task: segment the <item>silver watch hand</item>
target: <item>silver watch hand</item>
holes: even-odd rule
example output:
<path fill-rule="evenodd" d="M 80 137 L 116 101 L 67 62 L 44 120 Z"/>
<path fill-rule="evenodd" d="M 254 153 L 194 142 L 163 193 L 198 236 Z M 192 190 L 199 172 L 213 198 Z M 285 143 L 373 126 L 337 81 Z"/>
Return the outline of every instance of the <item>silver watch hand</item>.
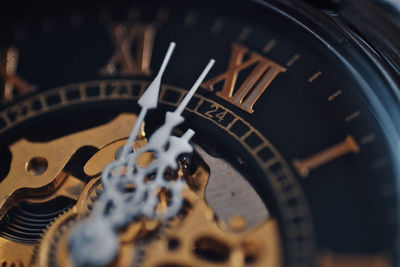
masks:
<path fill-rule="evenodd" d="M 185 119 L 180 115 L 214 63 L 214 59 L 210 61 L 207 66 L 176 110 L 172 112 L 167 112 L 165 122 L 151 137 L 148 144 L 134 154 L 130 149 L 148 110 L 157 106 L 158 95 L 162 74 L 170 57 L 174 44 L 169 49 L 158 75 L 140 99 L 139 104 L 142 108 L 139 118 L 136 122 L 125 146 L 123 156 L 106 166 L 101 175 L 104 190 L 96 203 L 91 217 L 80 224 L 71 235 L 69 241 L 70 253 L 76 266 L 104 266 L 110 263 L 118 253 L 118 230 L 128 225 L 134 220 L 142 216 L 153 219 L 163 220 L 175 216 L 181 208 L 183 203 L 182 192 L 184 185 L 184 179 L 178 179 L 172 182 L 164 177 L 165 171 L 169 168 L 175 169 L 178 167 L 177 160 L 178 156 L 184 153 L 190 153 L 193 149 L 189 142 L 194 133 L 191 129 L 187 130 L 183 136 L 179 137 L 171 136 L 171 130 Z M 159 201 L 156 194 L 161 190 L 169 190 L 170 200 L 165 214 L 157 214 L 157 208 Z M 147 152 L 153 152 L 155 160 L 149 163 L 146 167 L 142 167 L 138 164 L 137 160 L 140 155 Z M 134 186 L 134 192 L 126 191 L 126 185 Z M 155 173 L 155 178 L 146 182 L 147 178 Z"/>
<path fill-rule="evenodd" d="M 132 145 L 135 140 L 137 136 L 142 123 L 143 122 L 148 110 L 156 108 L 158 103 L 158 99 L 161 83 L 161 79 L 168 63 L 171 57 L 173 51 L 176 45 L 174 42 L 171 42 L 161 67 L 156 77 L 155 78 L 141 97 L 138 102 L 142 109 L 141 110 L 135 124 L 125 145 L 124 146 L 120 159 L 125 159 L 132 147 Z"/>
<path fill-rule="evenodd" d="M 149 142 L 149 147 L 153 148 L 161 147 L 166 145 L 169 136 L 173 128 L 178 125 L 184 121 L 183 117 L 181 115 L 183 111 L 197 90 L 207 74 L 216 61 L 211 59 L 205 68 L 192 87 L 188 92 L 182 101 L 174 112 L 166 112 L 165 124 L 156 131 L 152 135 Z"/>

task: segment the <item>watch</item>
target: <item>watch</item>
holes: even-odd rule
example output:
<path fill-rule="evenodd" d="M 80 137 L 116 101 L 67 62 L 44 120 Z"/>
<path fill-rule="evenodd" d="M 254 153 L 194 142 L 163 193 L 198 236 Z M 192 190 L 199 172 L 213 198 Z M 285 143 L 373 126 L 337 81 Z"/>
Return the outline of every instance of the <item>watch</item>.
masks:
<path fill-rule="evenodd" d="M 396 1 L 350 0 L 334 1 L 246 0 L 194 1 L 162 0 L 29 2 L 1 0 L 0 9 L 0 265 L 5 266 L 148 266 L 156 267 L 243 266 L 389 267 L 398 265 L 400 200 L 400 5 Z"/>

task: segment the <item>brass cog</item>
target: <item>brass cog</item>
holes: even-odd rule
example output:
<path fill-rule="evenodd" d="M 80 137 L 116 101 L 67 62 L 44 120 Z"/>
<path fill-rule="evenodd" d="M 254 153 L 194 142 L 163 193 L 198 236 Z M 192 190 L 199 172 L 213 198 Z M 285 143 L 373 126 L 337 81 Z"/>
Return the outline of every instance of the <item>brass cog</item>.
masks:
<path fill-rule="evenodd" d="M 271 218 L 252 229 L 240 233 L 240 221 L 237 225 L 238 233 L 233 233 L 227 229 L 225 225 L 220 223 L 216 220 L 212 209 L 202 200 L 187 188 L 184 192 L 185 199 L 190 201 L 191 208 L 185 218 L 177 221 L 168 228 L 160 240 L 152 243 L 146 248 L 145 258 L 143 264 L 144 267 L 164 267 L 168 266 L 191 267 L 201 266 L 216 267 L 243 267 L 247 266 L 258 267 L 265 267 L 282 266 L 281 257 L 281 247 L 278 226 L 276 220 Z"/>
<path fill-rule="evenodd" d="M 260 266 L 272 267 L 281 265 L 281 247 L 278 227 L 276 220 L 270 218 L 256 227 L 246 230 L 246 220 L 239 215 L 233 217 L 228 225 L 218 219 L 212 209 L 205 201 L 205 191 L 209 176 L 208 166 L 203 162 L 199 165 L 194 173 L 189 174 L 187 162 L 183 161 L 175 174 L 171 174 L 171 179 L 185 178 L 187 185 L 182 193 L 185 203 L 180 213 L 173 219 L 164 223 L 155 220 L 141 219 L 132 223 L 119 233 L 120 251 L 112 266 L 127 266 L 133 263 L 147 267 L 186 266 L 208 266 L 212 267 L 223 266 L 243 267 L 247 266 L 262 267 Z M 46 266 L 50 267 L 67 266 L 74 266 L 68 251 L 68 241 L 70 233 L 79 222 L 89 216 L 92 208 L 98 198 L 102 188 L 99 176 L 101 172 L 108 163 L 114 160 L 119 150 L 127 141 L 123 138 L 119 138 L 111 141 L 100 148 L 85 164 L 84 171 L 91 179 L 87 184 L 80 187 L 75 186 L 77 202 L 74 206 L 54 220 L 43 236 L 40 243 L 37 247 L 31 261 L 33 266 Z M 159 194 L 160 202 L 157 211 L 162 212 L 167 208 L 168 194 L 161 190 Z M 134 145 L 135 150 L 145 145 L 147 141 L 143 130 L 141 136 Z M 148 153 L 139 158 L 140 163 L 145 165 L 153 160 L 153 155 Z M 64 180 L 61 184 L 70 185 L 74 182 L 73 178 Z M 57 192 L 70 192 L 59 185 Z M 128 115 L 121 115 L 126 121 Z M 53 196 L 45 196 L 49 199 Z"/>
<path fill-rule="evenodd" d="M 43 236 L 40 245 L 38 246 L 32 259 L 32 266 L 74 266 L 68 254 L 68 238 L 70 233 L 80 220 L 90 216 L 90 212 L 102 189 L 102 186 L 99 175 L 101 171 L 107 163 L 113 160 L 118 149 L 124 145 L 127 140 L 123 139 L 110 143 L 99 150 L 86 164 L 84 168 L 87 175 L 94 176 L 98 176 L 89 181 L 82 191 L 76 203 L 69 211 L 62 215 L 53 222 Z M 132 253 L 124 253 L 133 251 L 133 244 L 137 237 L 142 237 L 147 233 L 151 232 L 157 229 L 160 224 L 156 221 L 142 220 L 138 222 L 133 223 L 122 232 L 120 236 L 121 248 L 121 256 L 115 260 L 115 266 L 125 266 L 132 261 Z M 135 150 L 141 147 L 146 141 L 143 134 L 142 137 L 134 145 Z M 144 162 L 151 160 L 150 155 L 145 155 L 140 160 Z"/>
<path fill-rule="evenodd" d="M 64 193 L 69 197 L 70 191 L 59 191 L 62 183 L 69 177 L 65 171 L 65 167 L 77 150 L 85 146 L 93 146 L 99 149 L 115 141 L 124 138 L 129 135 L 130 128 L 136 119 L 136 115 L 122 114 L 110 122 L 96 127 L 62 137 L 48 142 L 40 143 L 31 142 L 25 139 L 19 140 L 10 146 L 10 148 L 13 158 L 9 171 L 2 181 L 2 186 L 0 189 L 0 218 L 2 218 L 11 207 L 23 198 L 35 198 L 48 197 L 57 190 L 59 194 Z M 25 165 L 25 169 L 20 167 Z M 76 194 L 72 196 L 76 198 Z"/>
<path fill-rule="evenodd" d="M 84 146 L 91 144 L 101 149 L 109 145 L 116 140 L 120 140 L 129 135 L 131 126 L 136 119 L 136 115 L 130 114 L 122 114 L 109 123 L 42 143 L 33 143 L 24 139 L 19 140 L 10 146 L 13 157 L 8 175 L 2 181 L 7 184 L 3 186 L 0 194 L 6 196 L 0 204 L 0 217 L 4 216 L 2 220 L 2 230 L 0 234 L 0 266 L 29 266 L 31 258 L 34 253 L 36 244 L 40 239 L 42 232 L 53 220 L 76 202 L 85 186 L 85 182 L 65 171 L 65 167 L 77 150 Z M 22 205 L 32 205 L 33 209 L 41 205 L 49 205 L 61 197 L 70 200 L 68 205 L 58 212 L 53 212 L 51 216 L 45 214 L 41 217 L 27 217 L 18 210 L 13 210 Z M 144 132 L 142 127 L 135 149 L 139 147 L 144 137 Z M 17 214 L 15 220 L 8 222 L 9 212 Z M 23 238 L 24 234 L 30 234 L 30 239 Z M 34 221 L 40 224 L 29 227 Z M 21 238 L 15 236 L 22 231 Z M 25 145 L 29 146 L 29 150 L 25 149 Z M 55 159 L 53 154 L 58 154 Z M 47 166 L 41 165 L 47 162 Z M 22 170 L 19 166 L 25 166 Z"/>
<path fill-rule="evenodd" d="M 184 176 L 188 184 L 183 191 L 185 204 L 178 216 L 164 224 L 158 221 L 153 221 L 144 219 L 134 222 L 120 233 L 120 252 L 111 266 L 129 266 L 133 264 L 147 267 L 184 266 L 208 266 L 212 267 L 221 266 L 244 266 L 265 267 L 281 266 L 281 246 L 277 221 L 271 218 L 252 229 L 244 231 L 245 220 L 239 216 L 233 218 L 229 226 L 216 219 L 213 210 L 205 203 L 204 194 L 209 174 L 206 167 L 200 165 L 194 174 L 188 176 L 186 167 L 182 162 L 177 176 Z M 45 234 L 37 252 L 37 260 L 34 266 L 73 266 L 69 257 L 67 244 L 69 234 L 82 217 L 89 216 L 91 206 L 96 201 L 101 185 L 99 178 L 94 178 L 84 189 L 76 205 L 69 211 L 54 222 Z M 113 154 L 124 141 L 122 140 L 101 150 L 90 159 L 84 170 L 96 173 L 103 168 L 105 154 Z M 148 156 L 145 161 L 152 159 Z M 95 158 L 102 161 L 97 163 Z M 164 207 L 161 203 L 160 208 Z"/>

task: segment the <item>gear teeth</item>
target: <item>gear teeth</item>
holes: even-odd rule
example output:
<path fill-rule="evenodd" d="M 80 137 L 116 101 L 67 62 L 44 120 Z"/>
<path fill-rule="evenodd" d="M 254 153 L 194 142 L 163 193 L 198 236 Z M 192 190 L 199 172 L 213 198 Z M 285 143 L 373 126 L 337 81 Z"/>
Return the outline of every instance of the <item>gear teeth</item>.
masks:
<path fill-rule="evenodd" d="M 39 242 L 35 245 L 31 258 L 29 266 L 35 266 L 37 261 L 38 255 L 42 241 L 47 232 L 56 222 L 59 218 L 72 209 L 72 207 L 70 207 L 59 214 L 52 220 L 50 224 L 46 226 L 46 228 L 40 235 L 40 239 L 38 240 Z M 54 238 L 58 238 L 57 236 Z M 0 266 L 3 267 L 1 264 Z M 17 264 L 16 266 L 18 266 Z"/>
<path fill-rule="evenodd" d="M 37 260 L 39 248 L 40 247 L 40 243 L 37 243 L 34 248 L 31 259 L 30 260 L 29 266 L 34 266 Z M 43 238 L 44 234 L 43 232 L 41 235 L 40 241 Z"/>
<path fill-rule="evenodd" d="M 71 211 L 78 206 L 75 205 L 65 210 L 53 219 L 41 235 L 39 242 L 35 247 L 34 254 L 31 258 L 30 266 L 36 266 L 40 265 L 46 267 L 60 267 L 60 263 L 62 265 L 57 259 L 58 255 L 57 254 L 58 244 L 62 239 L 63 237 L 73 225 L 77 223 L 78 220 L 86 219 L 91 213 L 84 210 L 77 213 Z M 102 191 L 101 188 L 95 188 L 92 192 L 88 186 L 86 192 L 84 188 L 83 192 L 90 194 L 85 198 L 86 202 L 85 207 L 90 211 L 94 206 L 93 202 L 97 201 L 99 195 Z M 46 258 L 47 258 L 45 262 L 40 262 L 42 259 L 38 257 L 38 256 L 43 248 L 45 254 L 46 252 Z M 52 235 L 47 238 L 46 236 L 48 233 Z M 46 239 L 43 241 L 44 237 Z M 68 213 L 69 215 L 65 215 Z"/>
<path fill-rule="evenodd" d="M 5 260 L 1 260 L 3 261 L 0 261 L 0 266 L 3 267 L 24 267 L 24 264 L 21 262 L 10 262 Z"/>
<path fill-rule="evenodd" d="M 98 197 L 101 193 L 102 193 L 103 189 L 95 189 L 95 192 Z"/>

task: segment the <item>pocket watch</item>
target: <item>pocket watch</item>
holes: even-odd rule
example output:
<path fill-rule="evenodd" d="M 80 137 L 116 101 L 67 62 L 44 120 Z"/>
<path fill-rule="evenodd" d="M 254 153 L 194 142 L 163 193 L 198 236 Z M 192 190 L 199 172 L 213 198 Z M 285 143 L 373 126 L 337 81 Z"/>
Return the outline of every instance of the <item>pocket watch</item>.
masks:
<path fill-rule="evenodd" d="M 242 266 L 390 267 L 398 265 L 400 212 L 400 75 L 399 4 L 395 1 L 321 1 L 255 0 L 185 1 L 171 0 L 26 2 L 2 0 L 0 7 L 0 265 L 5 266 L 149 266 L 155 267 Z"/>

